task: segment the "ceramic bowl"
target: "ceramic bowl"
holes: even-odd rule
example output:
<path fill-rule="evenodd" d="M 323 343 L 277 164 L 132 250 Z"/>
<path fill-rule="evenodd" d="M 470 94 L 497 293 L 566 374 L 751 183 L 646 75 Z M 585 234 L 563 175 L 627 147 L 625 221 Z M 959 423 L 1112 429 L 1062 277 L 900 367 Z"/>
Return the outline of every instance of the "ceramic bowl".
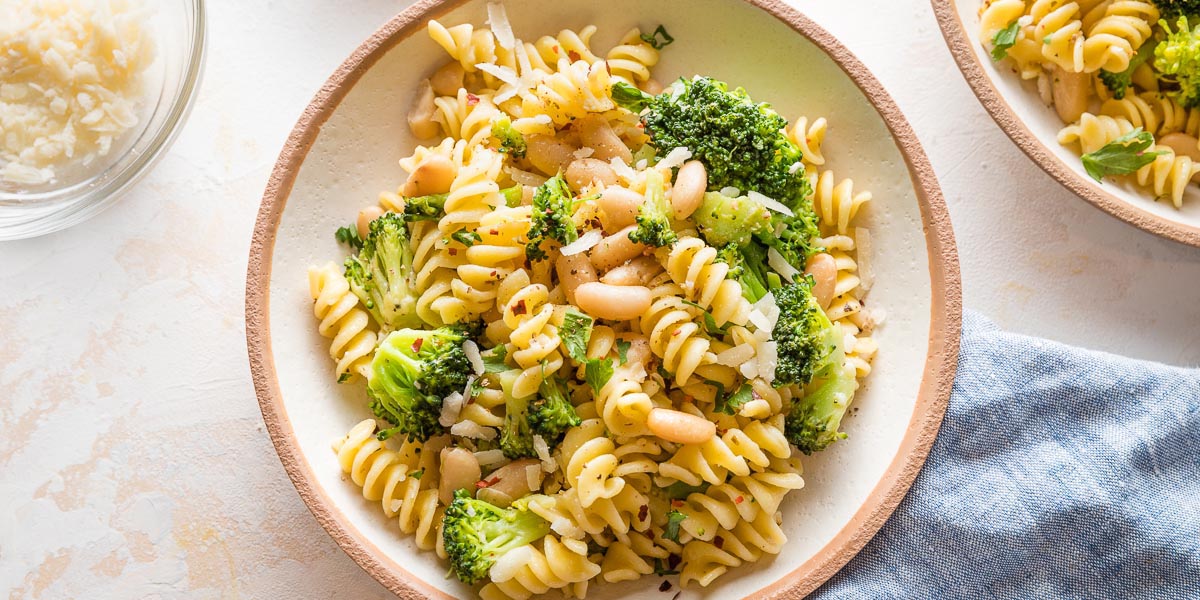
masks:
<path fill-rule="evenodd" d="M 944 37 L 960 69 L 976 96 L 1001 128 L 1031 160 L 1075 194 L 1113 216 L 1151 233 L 1189 245 L 1200 246 L 1200 187 L 1188 186 L 1182 209 L 1175 209 L 1170 202 L 1155 202 L 1152 193 L 1134 185 L 1109 181 L 1097 182 L 1086 173 L 1076 148 L 1057 143 L 1057 134 L 1064 125 L 1053 109 L 1042 102 L 1032 82 L 1023 82 L 1006 61 L 995 64 L 979 38 L 979 10 L 983 0 L 931 0 Z"/>
<path fill-rule="evenodd" d="M 957 254 L 945 206 L 928 161 L 907 122 L 873 76 L 829 34 L 783 3 L 731 0 L 611 1 L 602 5 L 578 0 L 508 3 L 508 14 L 518 37 L 531 38 L 592 23 L 599 27 L 594 46 L 607 49 L 635 24 L 647 30 L 664 23 L 677 41 L 665 51 L 656 73 L 661 80 L 701 73 L 742 85 L 792 118 L 802 114 L 830 119 L 826 164 L 875 194 L 861 221 L 873 230 L 875 280 L 870 303 L 888 315 L 876 335 L 881 348 L 873 372 L 855 399 L 857 409 L 844 423 L 850 438 L 805 461 L 806 488 L 790 495 L 782 508 L 788 543 L 783 553 L 732 571 L 704 591 L 724 597 L 797 597 L 813 590 L 846 563 L 869 540 L 902 498 L 926 457 L 947 404 L 956 363 L 961 317 Z M 333 538 L 370 574 L 401 597 L 467 598 L 471 591 L 446 575 L 446 566 L 431 553 L 421 552 L 341 472 L 329 445 L 368 415 L 362 387 L 334 383 L 325 340 L 316 331 L 306 279 L 307 267 L 342 255 L 331 233 L 405 176 L 396 163 L 416 144 L 404 121 L 416 84 L 446 59 L 424 29 L 430 17 L 448 24 L 485 22 L 484 1 L 419 2 L 380 28 L 334 73 L 303 114 L 281 154 L 265 194 L 254 235 L 247 280 L 247 332 L 251 366 L 265 422 L 282 461 L 304 501 Z M 589 598 L 662 598 L 657 579 L 629 584 L 591 586 Z"/>

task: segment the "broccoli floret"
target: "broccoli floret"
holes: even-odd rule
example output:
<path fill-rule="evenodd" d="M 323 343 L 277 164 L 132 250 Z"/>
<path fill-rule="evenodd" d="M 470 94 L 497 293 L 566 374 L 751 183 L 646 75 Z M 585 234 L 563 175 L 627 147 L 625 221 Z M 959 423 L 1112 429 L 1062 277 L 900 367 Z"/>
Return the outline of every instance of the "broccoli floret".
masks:
<path fill-rule="evenodd" d="M 506 553 L 542 538 L 551 531 L 549 523 L 528 509 L 526 501 L 518 500 L 509 508 L 503 509 L 481 500 L 473 499 L 467 491 L 462 489 L 455 491 L 453 500 L 443 515 L 443 542 L 453 573 L 464 583 L 473 584 L 484 578 L 497 559 Z"/>
<path fill-rule="evenodd" d="M 382 341 L 377 349 L 371 366 L 373 374 L 368 385 L 371 411 L 379 418 L 391 423 L 394 427 L 380 431 L 379 439 L 385 439 L 395 434 L 402 434 L 411 439 L 424 441 L 442 430 L 439 421 L 443 398 L 454 392 L 463 390 L 473 369 L 463 349 L 463 342 L 469 339 L 469 332 L 461 327 L 449 326 L 430 331 L 407 329 L 393 331 Z"/>
<path fill-rule="evenodd" d="M 671 225 L 672 207 L 665 196 L 663 175 L 656 169 L 649 169 L 646 173 L 646 197 L 639 210 L 636 220 L 637 226 L 635 230 L 629 233 L 629 239 L 635 242 L 655 247 L 667 246 L 676 241 L 677 236 Z"/>
<path fill-rule="evenodd" d="M 556 377 L 551 377 L 544 380 L 540 386 L 538 396 L 527 403 L 527 421 L 532 433 L 541 436 L 552 447 L 560 442 L 567 429 L 579 425 L 581 421 L 567 395 L 566 381 Z"/>
<path fill-rule="evenodd" d="M 371 222 L 368 235 L 359 254 L 348 258 L 345 263 L 345 275 L 354 294 L 358 296 L 383 330 L 387 331 L 406 327 L 418 327 L 423 325 L 415 311 L 417 295 L 414 283 L 413 256 L 407 227 L 402 217 L 389 211 Z"/>
<path fill-rule="evenodd" d="M 528 407 L 530 403 L 531 397 L 518 397 L 513 394 L 513 384 L 522 371 L 518 369 L 512 369 L 501 372 L 498 376 L 505 401 L 505 417 L 500 439 L 500 446 L 505 456 L 511 459 L 536 456 L 533 444 L 533 432 L 528 419 Z"/>
<path fill-rule="evenodd" d="M 755 104 L 741 88 L 730 91 L 725 83 L 699 76 L 689 80 L 680 79 L 669 93 L 652 96 L 625 84 L 615 84 L 613 96 L 618 103 L 632 110 L 642 111 L 641 121 L 660 155 L 684 146 L 706 166 L 710 191 L 731 187 L 744 194 L 753 191 L 782 203 L 794 214 L 789 215 L 767 210 L 760 205 L 710 205 L 707 217 L 702 214 L 696 218 L 703 229 L 707 225 L 706 239 L 717 246 L 731 240 L 744 245 L 746 236 L 751 233 L 763 244 L 776 250 L 790 263 L 802 269 L 808 257 L 817 251 L 810 242 L 818 233 L 816 216 L 811 197 L 812 190 L 801 161 L 802 153 L 785 133 L 787 122 L 766 104 Z M 707 202 L 720 203 L 720 198 L 706 197 Z"/>
<path fill-rule="evenodd" d="M 775 248 L 786 261 L 800 269 L 804 268 L 808 256 L 817 251 L 812 245 L 812 239 L 818 234 L 815 219 L 799 215 L 791 216 L 771 211 L 750 196 L 730 197 L 718 192 L 707 192 L 700 207 L 692 216 L 706 241 L 713 246 L 736 246 L 738 250 L 725 249 L 722 254 L 731 267 L 742 266 L 742 271 L 733 272 L 728 276 L 739 280 L 743 287 L 743 294 L 753 302 L 762 297 L 769 288 L 766 269 L 768 248 Z"/>
<path fill-rule="evenodd" d="M 718 192 L 705 192 L 700 206 L 692 215 L 701 233 L 710 245 L 721 246 L 732 243 L 738 246 L 749 244 L 755 234 L 772 234 L 772 216 L 769 210 L 760 203 L 745 196 L 731 197 Z"/>
<path fill-rule="evenodd" d="M 832 324 L 812 293 L 810 281 L 805 280 L 773 290 L 774 300 L 780 311 L 777 322 L 772 332 L 772 338 L 777 343 L 778 361 L 775 372 L 774 385 L 807 384 L 827 359 L 831 351 L 830 339 Z"/>
<path fill-rule="evenodd" d="M 1163 18 L 1190 17 L 1200 15 L 1200 0 L 1153 0 L 1153 2 L 1159 9 Z"/>
<path fill-rule="evenodd" d="M 1115 99 L 1123 99 L 1128 89 L 1132 84 L 1132 77 L 1134 72 L 1149 59 L 1154 56 L 1154 52 L 1157 45 L 1157 41 L 1151 40 L 1142 46 L 1131 60 L 1128 67 L 1123 71 L 1116 73 L 1104 70 L 1098 72 L 1099 78 Z"/>
<path fill-rule="evenodd" d="M 444 207 L 448 194 L 435 194 L 431 195 L 408 198 L 404 198 L 404 210 L 403 217 L 406 222 L 410 222 L 422 220 L 439 220 L 444 213 Z"/>
<path fill-rule="evenodd" d="M 1158 71 L 1160 80 L 1169 95 L 1175 98 L 1187 108 L 1200 106 L 1200 24 L 1195 29 L 1189 28 L 1187 17 L 1180 16 L 1178 22 L 1176 31 L 1172 32 L 1166 20 L 1160 20 L 1159 24 L 1167 33 L 1167 37 L 1154 48 L 1154 68 Z"/>
<path fill-rule="evenodd" d="M 730 268 L 727 278 L 734 279 L 740 284 L 743 296 L 750 302 L 756 302 L 764 296 L 769 290 L 767 278 L 765 252 L 758 246 L 752 243 L 740 248 L 736 243 L 729 243 L 719 249 L 716 260 L 728 264 Z"/>
<path fill-rule="evenodd" d="M 526 246 L 526 255 L 529 260 L 534 262 L 547 259 L 548 255 L 544 246 L 546 242 L 553 240 L 562 245 L 566 245 L 576 240 L 578 233 L 572 217 L 578 202 L 573 196 L 565 180 L 560 174 L 549 179 L 535 190 L 530 229 Z"/>
<path fill-rule="evenodd" d="M 794 211 L 805 206 L 811 191 L 803 169 L 798 166 L 803 154 L 783 131 L 788 122 L 765 103 L 754 103 L 741 87 L 730 91 L 725 83 L 697 75 L 691 80 L 681 79 L 674 84 L 670 92 L 652 97 L 629 85 L 620 83 L 614 85 L 613 98 L 620 105 L 639 112 L 648 108 L 641 116 L 643 127 L 661 156 L 675 148 L 685 147 L 707 167 L 709 189 L 716 190 L 729 186 L 744 192 L 753 190 L 782 202 Z"/>
<path fill-rule="evenodd" d="M 781 313 L 771 336 L 777 342 L 778 356 L 774 385 L 808 384 L 804 395 L 794 402 L 785 419 L 785 434 L 791 443 L 807 455 L 822 450 L 835 441 L 846 436 L 837 430 L 857 386 L 857 380 L 852 369 L 846 369 L 841 329 L 831 323 L 811 292 L 811 283 L 807 279 L 772 291 Z"/>
<path fill-rule="evenodd" d="M 501 152 L 510 154 L 513 158 L 523 158 L 527 150 L 527 144 L 522 134 L 513 128 L 511 121 L 508 117 L 502 117 L 493 124 L 491 131 L 492 136 L 499 142 Z"/>
<path fill-rule="evenodd" d="M 834 326 L 828 330 L 827 343 L 830 349 L 820 369 L 816 374 L 814 383 L 807 388 L 803 396 L 795 400 L 785 419 L 785 437 L 803 453 L 810 454 L 823 450 L 835 441 L 846 438 L 846 434 L 839 431 L 841 421 L 858 386 L 854 370 L 845 365 L 845 355 L 840 340 L 841 334 L 840 327 Z"/>

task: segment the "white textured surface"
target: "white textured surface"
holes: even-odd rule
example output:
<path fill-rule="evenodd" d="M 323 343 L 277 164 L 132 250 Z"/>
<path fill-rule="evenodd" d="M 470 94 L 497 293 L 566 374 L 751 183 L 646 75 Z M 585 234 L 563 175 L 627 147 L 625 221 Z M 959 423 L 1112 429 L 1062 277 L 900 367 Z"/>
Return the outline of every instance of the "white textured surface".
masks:
<path fill-rule="evenodd" d="M 138 188 L 106 213 L 83 225 L 48 237 L 0 245 L 0 538 L 0 592 L 11 598 L 383 598 L 386 593 L 340 552 L 307 512 L 289 484 L 263 430 L 247 368 L 242 320 L 245 260 L 258 201 L 275 157 L 298 114 L 325 78 L 359 42 L 405 3 L 392 0 L 249 2 L 217 1 L 210 6 L 210 54 L 201 99 L 174 149 Z M 927 4 L 804 0 L 796 3 L 853 49 L 891 91 L 921 137 L 948 198 L 960 248 L 966 305 L 986 313 L 1008 328 L 1070 343 L 1178 364 L 1200 363 L 1199 250 L 1156 239 L 1117 221 L 1063 191 L 1015 148 L 984 113 L 953 65 Z"/>

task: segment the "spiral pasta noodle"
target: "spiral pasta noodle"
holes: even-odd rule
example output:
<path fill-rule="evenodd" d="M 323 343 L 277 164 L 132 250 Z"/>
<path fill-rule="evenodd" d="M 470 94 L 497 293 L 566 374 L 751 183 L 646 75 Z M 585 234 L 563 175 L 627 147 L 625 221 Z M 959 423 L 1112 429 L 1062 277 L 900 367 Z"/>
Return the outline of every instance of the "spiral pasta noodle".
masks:
<path fill-rule="evenodd" d="M 710 311 L 717 326 L 733 323 L 737 325 L 745 324 L 751 307 L 742 294 L 741 286 L 735 280 L 726 278 L 730 268 L 727 264 L 716 261 L 717 251 L 696 237 L 684 236 L 677 240 L 667 254 L 664 266 L 674 282 L 683 288 L 684 296 L 702 309 Z"/>
<path fill-rule="evenodd" d="M 683 291 L 678 284 L 672 282 L 668 273 L 651 283 L 652 305 L 640 318 L 641 331 L 649 340 L 651 351 L 662 360 L 665 368 L 672 373 L 681 386 L 685 384 L 700 365 L 716 361 L 709 349 L 710 342 L 700 335 L 700 328 L 695 321 L 696 317 L 682 299 Z"/>
<path fill-rule="evenodd" d="M 419 445 L 408 443 L 398 452 L 387 449 L 383 443 L 375 438 L 376 422 L 369 419 L 359 423 L 342 439 L 334 443 L 333 448 L 343 471 L 351 476 L 352 481 L 362 488 L 364 499 L 380 502 L 386 516 L 397 519 L 402 532 L 413 535 L 419 549 L 433 549 L 436 542 L 437 524 L 440 520 L 435 476 L 416 478 L 407 475 L 418 469 L 418 454 L 421 449 Z"/>
<path fill-rule="evenodd" d="M 813 200 L 817 213 L 823 223 L 839 234 L 846 234 L 850 224 L 864 204 L 869 203 L 873 195 L 868 191 L 855 191 L 853 181 L 849 179 L 844 179 L 837 183 L 832 171 L 826 170 L 809 176 L 814 191 Z"/>
<path fill-rule="evenodd" d="M 634 28 L 625 35 L 618 44 L 607 53 L 605 59 L 614 80 L 636 85 L 644 83 L 651 78 L 650 69 L 659 61 L 659 51 L 642 39 L 640 29 Z"/>
<path fill-rule="evenodd" d="M 571 586 L 575 594 L 581 598 L 586 592 L 586 582 L 600 573 L 600 566 L 589 561 L 587 555 L 587 545 L 579 540 L 560 539 L 548 534 L 542 541 L 508 552 L 494 565 L 489 573 L 492 581 L 479 592 L 483 600 L 506 599 L 522 600 L 556 589 L 562 589 Z"/>
<path fill-rule="evenodd" d="M 365 378 L 369 376 L 369 365 L 377 340 L 377 335 L 370 327 L 370 315 L 359 305 L 359 300 L 350 290 L 349 284 L 336 265 L 331 262 L 323 266 L 309 268 L 309 289 L 314 302 L 314 314 L 320 321 L 318 330 L 321 335 L 331 339 L 329 350 L 330 355 L 336 363 L 336 372 L 340 381 L 354 375 L 359 375 Z"/>

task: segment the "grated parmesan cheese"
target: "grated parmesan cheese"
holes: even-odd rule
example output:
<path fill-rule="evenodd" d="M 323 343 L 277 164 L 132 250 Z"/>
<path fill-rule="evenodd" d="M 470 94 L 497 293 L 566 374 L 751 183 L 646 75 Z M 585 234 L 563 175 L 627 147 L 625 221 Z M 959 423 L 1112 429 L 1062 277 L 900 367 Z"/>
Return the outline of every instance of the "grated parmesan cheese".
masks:
<path fill-rule="evenodd" d="M 70 162 L 86 167 L 109 153 L 121 135 L 139 123 L 138 113 L 144 97 L 145 71 L 154 61 L 154 42 L 145 25 L 147 9 L 139 0 L 6 0 L 0 3 L 0 102 L 0 181 L 22 185 L 39 185 L 55 181 L 60 168 Z"/>

